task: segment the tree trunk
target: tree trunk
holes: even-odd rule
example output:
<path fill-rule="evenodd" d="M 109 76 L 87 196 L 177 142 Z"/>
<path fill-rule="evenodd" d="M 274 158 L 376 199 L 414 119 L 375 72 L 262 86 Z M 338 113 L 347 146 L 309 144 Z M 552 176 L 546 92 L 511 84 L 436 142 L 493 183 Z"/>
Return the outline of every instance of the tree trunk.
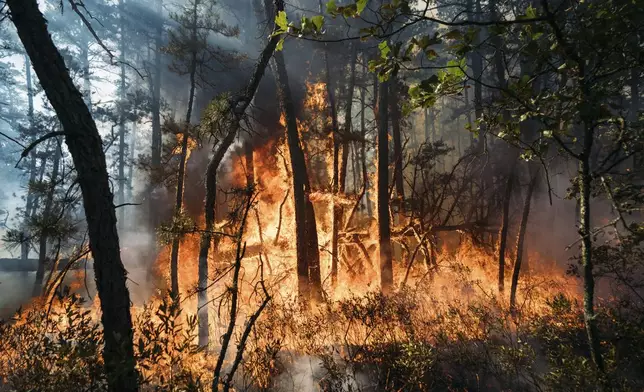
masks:
<path fill-rule="evenodd" d="M 126 183 L 125 172 L 126 143 L 125 138 L 125 125 L 126 85 L 125 62 L 125 17 L 124 0 L 119 0 L 119 28 L 120 32 L 119 45 L 120 79 L 118 109 L 119 107 L 119 139 L 118 162 L 118 181 L 117 204 L 121 205 L 125 203 L 125 187 Z M 123 228 L 125 217 L 125 209 L 121 207 L 118 211 L 118 223 L 119 227 Z"/>
<path fill-rule="evenodd" d="M 510 309 L 513 314 L 516 308 L 516 294 L 520 272 L 524 251 L 524 245 L 525 235 L 527 228 L 532 196 L 535 187 L 537 182 L 537 173 L 535 173 L 531 176 L 524 202 L 521 221 L 517 239 L 516 252 L 516 259 L 514 265 L 511 284 L 510 299 Z"/>
<path fill-rule="evenodd" d="M 499 245 L 498 264 L 499 268 L 498 275 L 498 290 L 501 294 L 504 290 L 505 268 L 505 258 L 509 225 L 510 202 L 511 200 L 512 192 L 514 181 L 514 175 L 516 164 L 516 160 L 512 160 L 511 167 L 507 177 L 506 187 L 503 198 L 502 217 L 501 227 L 499 233 Z"/>
<path fill-rule="evenodd" d="M 153 178 L 159 173 L 161 166 L 162 140 L 161 125 L 161 117 L 160 113 L 161 107 L 161 70 L 162 44 L 163 25 L 158 23 L 155 30 L 154 39 L 155 52 L 153 73 L 150 86 L 151 106 L 151 120 L 152 124 L 151 141 L 151 170 L 153 174 Z M 149 218 L 150 224 L 153 229 L 157 227 L 159 223 L 156 211 L 156 206 L 152 198 L 152 193 L 156 184 L 152 183 L 149 189 L 148 198 Z M 163 0 L 156 0 L 156 13 L 160 20 L 162 17 L 162 10 Z"/>
<path fill-rule="evenodd" d="M 425 142 L 427 143 L 431 141 L 431 132 L 430 113 L 430 109 L 425 107 L 424 112 L 424 132 Z"/>
<path fill-rule="evenodd" d="M 475 116 L 477 120 L 482 119 L 483 115 L 482 83 L 483 73 L 483 57 L 479 51 L 478 47 L 481 43 L 480 31 L 476 37 L 475 42 L 476 50 L 472 51 L 471 59 L 474 82 L 474 104 Z M 480 153 L 484 151 L 485 135 L 485 131 L 482 124 L 478 130 L 478 134 L 476 140 L 476 151 Z M 476 0 L 476 14 L 479 17 L 468 17 L 468 19 L 476 20 L 480 20 L 482 16 L 481 0 Z M 471 6 L 468 1 L 468 5 L 471 10 Z"/>
<path fill-rule="evenodd" d="M 389 197 L 388 188 L 388 180 L 389 174 L 388 167 L 389 163 L 388 130 L 388 97 L 389 81 L 385 81 L 380 83 L 378 94 L 378 144 L 377 187 L 377 209 L 379 236 L 380 269 L 381 289 L 383 293 L 387 293 L 391 291 L 393 284 L 393 259 L 390 232 Z"/>
<path fill-rule="evenodd" d="M 403 156 L 401 138 L 401 115 L 399 103 L 398 81 L 397 77 L 393 77 L 390 83 L 390 99 L 389 97 L 391 112 L 392 132 L 394 148 L 394 171 L 395 187 L 399 205 L 398 206 L 398 210 L 402 209 L 402 204 L 404 200 Z"/>
<path fill-rule="evenodd" d="M 45 204 L 43 212 L 43 221 L 44 223 L 39 240 L 39 257 L 32 297 L 37 297 L 41 295 L 42 291 L 42 287 L 47 259 L 47 244 L 49 239 L 49 235 L 52 229 L 52 210 L 60 163 L 60 159 L 62 152 L 57 139 L 55 139 L 54 157 L 52 171 L 45 201 Z"/>
<path fill-rule="evenodd" d="M 29 179 L 27 191 L 25 210 L 25 215 L 23 223 L 23 227 L 26 227 L 28 221 L 32 214 L 32 210 L 34 207 L 34 195 L 32 189 L 35 180 L 37 159 L 35 149 L 29 154 Z M 26 84 L 28 100 L 28 116 L 30 133 L 33 133 L 34 123 L 34 93 L 32 85 L 31 64 L 28 55 L 25 55 L 25 68 Z M 29 241 L 24 241 L 21 245 L 21 258 L 25 263 L 29 256 Z M 29 234 L 24 233 L 26 237 Z"/>
<path fill-rule="evenodd" d="M 304 155 L 298 133 L 294 106 L 283 56 L 283 52 L 279 51 L 274 53 L 273 57 L 280 101 L 286 120 L 287 141 L 291 160 L 291 168 L 293 175 L 293 190 L 295 205 L 296 242 L 297 256 L 298 290 L 301 299 L 321 299 L 321 283 L 317 234 L 315 217 L 312 203 L 309 199 L 310 185 Z"/>
<path fill-rule="evenodd" d="M 360 130 L 361 134 L 360 153 L 363 187 L 363 196 L 365 196 L 365 203 L 367 207 L 367 215 L 371 218 L 371 207 L 370 196 L 368 191 L 369 187 L 369 182 L 366 158 L 366 124 L 365 117 L 366 103 L 365 98 L 366 92 L 366 88 L 364 85 L 360 90 L 360 103 L 361 107 L 360 116 Z M 366 69 L 364 74 L 366 76 Z"/>
<path fill-rule="evenodd" d="M 135 160 L 136 137 L 137 129 L 137 122 L 136 120 L 132 122 L 130 138 L 129 149 L 129 158 L 127 180 L 127 191 L 126 195 L 128 200 L 132 200 L 133 196 L 133 185 L 134 187 L 133 179 Z"/>
<path fill-rule="evenodd" d="M 190 82 L 190 86 L 188 103 L 185 120 L 181 148 L 176 194 L 174 218 L 176 219 L 181 216 L 183 208 L 183 196 L 185 176 L 185 169 L 188 151 L 189 140 L 190 138 L 189 131 L 192 114 L 196 85 L 197 55 L 196 48 L 191 52 Z M 179 294 L 178 271 L 178 263 L 181 234 L 175 233 L 171 249 L 171 259 L 170 263 L 171 277 L 171 292 L 176 299 Z M 195 1 L 193 5 L 193 17 L 191 29 L 192 37 L 192 42 L 196 42 L 197 38 L 198 5 L 200 1 Z"/>
<path fill-rule="evenodd" d="M 161 161 L 162 138 L 161 129 L 160 113 L 161 99 L 161 67 L 163 26 L 160 22 L 156 27 L 155 36 L 155 49 L 154 70 L 152 92 L 152 155 L 152 168 L 159 168 Z M 157 9 L 156 12 L 160 18 L 162 15 L 163 0 L 156 0 Z"/>
<path fill-rule="evenodd" d="M 332 179 L 333 207 L 332 233 L 331 244 L 331 274 L 332 284 L 334 288 L 337 282 L 338 266 L 338 246 L 339 228 L 341 223 L 342 215 L 341 207 L 336 199 L 340 193 L 340 188 L 344 188 L 343 184 L 344 180 L 341 165 L 346 169 L 345 162 L 340 163 L 340 147 L 342 143 L 342 156 L 344 159 L 345 152 L 343 139 L 340 133 L 337 116 L 337 106 L 336 106 L 334 89 L 330 73 L 330 69 L 327 49 L 326 45 L 323 50 L 323 58 L 325 70 L 326 84 L 330 115 L 332 124 L 333 156 L 333 175 Z M 323 13 L 323 8 L 322 1 L 319 1 L 319 10 Z"/>
<path fill-rule="evenodd" d="M 593 273 L 592 244 L 592 229 L 590 219 L 590 210 L 591 186 L 592 176 L 590 168 L 590 157 L 592 149 L 593 139 L 593 131 L 590 126 L 585 124 L 584 147 L 579 164 L 579 189 L 580 193 L 579 204 L 579 232 L 581 239 L 581 259 L 583 268 L 584 286 L 584 318 L 590 349 L 591 356 L 593 361 L 601 372 L 604 372 L 604 366 L 594 309 L 594 291 L 595 279 Z"/>
<path fill-rule="evenodd" d="M 50 37 L 45 20 L 38 8 L 37 0 L 6 0 L 12 20 L 46 94 L 65 130 L 66 142 L 78 174 L 78 182 L 82 191 L 84 208 L 88 226 L 89 244 L 94 260 L 94 269 L 98 294 L 101 302 L 101 316 L 104 338 L 103 358 L 105 363 L 109 392 L 134 392 L 138 390 L 138 376 L 135 366 L 129 292 L 126 285 L 126 272 L 121 261 L 118 235 L 116 227 L 116 217 L 100 135 L 81 94 L 72 81 L 63 60 Z"/>

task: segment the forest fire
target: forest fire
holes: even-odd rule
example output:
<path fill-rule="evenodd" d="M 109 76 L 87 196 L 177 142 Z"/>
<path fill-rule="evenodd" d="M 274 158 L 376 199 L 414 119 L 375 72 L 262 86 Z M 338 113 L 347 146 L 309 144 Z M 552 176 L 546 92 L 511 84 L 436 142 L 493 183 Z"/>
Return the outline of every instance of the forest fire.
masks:
<path fill-rule="evenodd" d="M 47 1 L 6 0 L 4 19 L 18 34 L 1 34 L 6 81 L 0 82 L 2 158 L 11 164 L 10 198 L 0 191 L 1 234 L 0 303 L 5 320 L 0 322 L 0 392 L 87 390 L 111 392 L 168 391 L 330 391 L 536 391 L 640 390 L 644 388 L 644 267 L 642 214 L 644 113 L 641 103 L 641 43 L 622 38 L 640 36 L 644 11 L 636 3 L 579 2 L 560 7 L 552 0 L 537 4 L 470 1 L 466 4 L 387 2 L 259 2 L 251 4 L 190 0 L 170 4 L 161 0 L 69 2 L 73 12 L 57 15 Z"/>

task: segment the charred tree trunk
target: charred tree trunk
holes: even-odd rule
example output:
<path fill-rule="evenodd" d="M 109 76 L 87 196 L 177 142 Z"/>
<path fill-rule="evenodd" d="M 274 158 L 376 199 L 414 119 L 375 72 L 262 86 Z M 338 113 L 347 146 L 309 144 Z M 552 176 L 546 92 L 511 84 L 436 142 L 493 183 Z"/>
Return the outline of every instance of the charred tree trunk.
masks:
<path fill-rule="evenodd" d="M 138 376 L 135 366 L 129 293 L 126 284 L 126 272 L 121 261 L 113 197 L 110 189 L 106 163 L 101 140 L 95 123 L 79 91 L 75 86 L 61 56 L 50 37 L 45 19 L 39 10 L 37 0 L 6 0 L 12 20 L 43 88 L 65 130 L 66 142 L 73 159 L 82 193 L 89 234 L 89 244 L 94 260 L 94 269 L 98 294 L 101 302 L 101 316 L 104 338 L 103 357 L 106 369 L 108 388 L 109 392 L 137 392 Z"/>
<path fill-rule="evenodd" d="M 505 268 L 505 259 L 509 226 L 510 201 L 511 201 L 512 192 L 514 181 L 514 174 L 516 163 L 513 159 L 512 166 L 507 177 L 505 190 L 503 198 L 501 227 L 499 233 L 499 246 L 498 265 L 499 269 L 498 274 L 498 290 L 501 294 L 504 290 Z"/>
<path fill-rule="evenodd" d="M 332 255 L 331 274 L 332 284 L 334 288 L 337 283 L 339 256 L 338 242 L 339 238 L 339 230 L 342 223 L 344 213 L 343 208 L 336 199 L 339 195 L 344 194 L 346 186 L 346 176 L 349 144 L 347 140 L 351 130 L 353 92 L 355 81 L 355 70 L 356 48 L 353 44 L 351 66 L 349 80 L 347 102 L 345 113 L 345 128 L 341 136 L 337 119 L 337 111 L 335 107 L 335 99 L 333 89 L 331 84 L 330 69 L 326 50 L 324 59 L 327 79 L 327 90 L 331 112 L 333 132 L 333 168 L 334 172 L 333 179 L 332 190 L 335 197 L 333 203 L 332 244 Z M 340 145 L 342 151 L 341 162 L 338 162 L 340 158 L 339 153 Z"/>
<path fill-rule="evenodd" d="M 357 45 L 352 44 L 349 79 L 347 89 L 345 115 L 345 126 L 342 135 L 342 153 L 339 177 L 339 193 L 344 194 L 346 190 L 349 154 L 350 146 L 349 139 L 352 129 L 352 111 L 355 82 L 355 71 L 357 56 Z"/>
<path fill-rule="evenodd" d="M 305 301 L 309 299 L 317 300 L 322 298 L 322 293 L 320 263 L 318 245 L 317 228 L 313 205 L 309 198 L 309 194 L 311 190 L 305 158 L 297 128 L 296 113 L 282 51 L 276 51 L 273 55 L 272 67 L 276 80 L 281 108 L 284 113 L 286 125 L 287 142 L 291 159 L 291 169 L 293 177 L 293 186 L 295 213 L 296 239 L 296 251 L 299 298 Z M 264 0 L 264 9 L 266 18 L 271 21 L 275 15 L 270 0 Z M 275 13 L 283 9 L 283 0 L 275 0 Z"/>
<path fill-rule="evenodd" d="M 591 356 L 595 364 L 600 372 L 604 372 L 604 364 L 601 352 L 600 342 L 594 309 L 594 294 L 595 278 L 593 272 L 592 245 L 592 230 L 590 218 L 590 209 L 591 187 L 592 175 L 590 165 L 591 154 L 593 142 L 593 130 L 588 124 L 584 124 L 585 127 L 584 132 L 583 151 L 580 157 L 578 180 L 580 196 L 578 205 L 580 218 L 579 225 L 579 232 L 581 239 L 581 259 L 583 268 L 584 286 L 584 318 L 590 349 Z"/>
<path fill-rule="evenodd" d="M 510 295 L 510 309 L 513 314 L 516 309 L 516 295 L 519 277 L 523 259 L 525 235 L 527 228 L 531 204 L 532 195 L 537 182 L 537 173 L 531 176 L 524 202 L 521 221 L 517 239 L 516 252 L 516 258 L 513 270 Z"/>
<path fill-rule="evenodd" d="M 37 297 L 41 295 L 42 291 L 42 287 L 47 259 L 47 246 L 53 222 L 52 221 L 53 217 L 52 210 L 56 185 L 58 179 L 58 175 L 60 164 L 60 158 L 62 153 L 57 138 L 55 142 L 53 165 L 49 184 L 46 196 L 42 222 L 43 226 L 41 230 L 39 241 L 39 257 L 32 297 Z"/>
<path fill-rule="evenodd" d="M 631 99 L 630 103 L 629 120 L 632 122 L 636 122 L 637 120 L 640 107 L 640 70 L 636 68 L 631 70 L 630 89 Z"/>
<path fill-rule="evenodd" d="M 378 144 L 377 187 L 377 209 L 379 236 L 380 269 L 381 289 L 383 293 L 387 293 L 391 291 L 393 284 L 393 259 L 390 232 L 389 197 L 388 188 L 389 166 L 388 127 L 388 99 L 389 81 L 385 81 L 380 83 L 378 94 Z"/>
<path fill-rule="evenodd" d="M 401 209 L 404 198 L 403 158 L 401 138 L 401 115 L 399 103 L 398 80 L 395 76 L 390 82 L 390 101 L 392 129 L 394 156 L 394 170 L 395 188 L 399 204 L 397 208 Z"/>
<path fill-rule="evenodd" d="M 190 135 L 189 135 L 196 85 L 197 57 L 196 48 L 192 50 L 189 76 L 190 80 L 190 86 L 188 103 L 184 125 L 184 130 L 182 140 L 176 193 L 174 217 L 175 221 L 181 216 L 183 209 L 183 196 L 185 176 L 185 171 Z M 180 233 L 175 233 L 172 243 L 171 252 L 170 268 L 171 272 L 171 292 L 176 299 L 179 294 L 178 271 L 178 262 L 181 237 Z M 193 6 L 191 31 L 192 37 L 192 42 L 196 42 L 197 36 L 198 7 L 199 1 L 194 1 Z"/>
<path fill-rule="evenodd" d="M 366 158 L 366 130 L 365 111 L 367 107 L 365 98 L 366 92 L 366 88 L 364 85 L 360 91 L 360 103 L 361 107 L 360 118 L 360 130 L 361 134 L 360 153 L 363 187 L 361 198 L 364 196 L 367 209 L 367 214 L 370 218 L 372 214 L 370 196 L 368 191 L 369 187 L 369 182 Z M 363 75 L 366 75 L 366 68 Z"/>
<path fill-rule="evenodd" d="M 133 120 L 131 126 L 129 148 L 127 183 L 127 190 L 126 194 L 128 200 L 132 200 L 133 196 L 133 178 L 135 161 L 135 157 L 137 126 L 137 120 Z M 130 216 L 128 225 L 132 225 L 132 220 Z M 136 112 L 137 110 L 136 104 L 133 110 Z M 135 92 L 137 88 L 135 83 Z"/>
<path fill-rule="evenodd" d="M 286 120 L 287 141 L 291 160 L 291 168 L 293 175 L 293 190 L 295 205 L 296 240 L 297 256 L 298 290 L 301 299 L 318 299 L 322 297 L 317 232 L 313 206 L 309 198 L 310 186 L 305 160 L 297 128 L 294 103 L 293 102 L 282 51 L 277 51 L 273 55 L 280 101 Z"/>

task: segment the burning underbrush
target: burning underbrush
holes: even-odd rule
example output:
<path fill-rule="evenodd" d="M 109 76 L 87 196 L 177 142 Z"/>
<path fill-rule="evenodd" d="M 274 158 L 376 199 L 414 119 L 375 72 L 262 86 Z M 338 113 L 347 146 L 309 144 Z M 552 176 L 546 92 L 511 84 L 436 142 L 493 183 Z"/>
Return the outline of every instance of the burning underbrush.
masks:
<path fill-rule="evenodd" d="M 419 263 L 404 286 L 387 296 L 374 291 L 350 291 L 351 283 L 339 285 L 336 293 L 320 303 L 304 305 L 296 300 L 288 286 L 292 284 L 275 257 L 272 266 L 274 273 L 264 275 L 261 253 L 244 258 L 232 342 L 219 373 L 235 390 L 306 391 L 310 390 L 413 391 L 444 390 L 594 390 L 602 384 L 618 390 L 642 387 L 632 377 L 638 366 L 644 334 L 626 303 L 605 302 L 598 313 L 608 360 L 607 374 L 598 377 L 587 358 L 583 317 L 577 280 L 552 269 L 531 254 L 531 272 L 521 280 L 518 311 L 511 313 L 504 295 L 497 294 L 493 256 L 465 242 L 455 253 L 444 250 L 439 255 L 436 269 L 430 270 Z M 101 354 L 102 342 L 97 302 L 84 302 L 81 297 L 68 291 L 57 294 L 50 304 L 34 303 L 0 327 L 0 366 L 5 390 L 59 391 L 71 388 L 92 391 L 105 390 L 106 386 Z M 207 350 L 198 346 L 194 292 L 176 301 L 159 292 L 145 306 L 133 308 L 135 350 L 144 391 L 209 390 L 230 317 L 232 288 L 231 274 L 218 270 L 222 277 L 212 288 L 210 345 Z M 256 319 L 251 319 L 264 301 L 259 285 L 264 286 L 270 300 Z M 247 330 L 241 357 L 235 352 Z M 233 365 L 240 368 L 233 378 L 226 380 Z M 403 276 L 406 268 L 399 266 L 395 276 Z M 629 335 L 629 344 L 621 340 Z"/>

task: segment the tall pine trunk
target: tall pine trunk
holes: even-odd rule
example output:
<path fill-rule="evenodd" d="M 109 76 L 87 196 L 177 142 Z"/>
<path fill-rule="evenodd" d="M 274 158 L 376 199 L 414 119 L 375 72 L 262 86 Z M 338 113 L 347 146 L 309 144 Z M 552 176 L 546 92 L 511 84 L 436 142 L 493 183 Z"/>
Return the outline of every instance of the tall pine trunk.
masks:
<path fill-rule="evenodd" d="M 191 56 L 190 71 L 189 75 L 190 81 L 190 86 L 188 104 L 184 124 L 184 130 L 182 138 L 179 167 L 177 178 L 177 184 L 174 215 L 175 221 L 181 216 L 183 209 L 183 198 L 185 175 L 185 170 L 190 136 L 189 131 L 192 114 L 196 85 L 197 57 L 196 49 L 193 49 Z M 175 233 L 172 243 L 171 250 L 170 270 L 171 272 L 171 291 L 175 299 L 179 293 L 178 270 L 178 264 L 180 244 L 181 237 L 180 233 Z M 197 37 L 198 7 L 199 1 L 195 1 L 193 5 L 191 33 L 192 35 L 192 42 L 197 42 Z"/>
<path fill-rule="evenodd" d="M 46 196 L 42 222 L 44 222 L 39 240 L 39 257 L 37 270 L 32 295 L 32 297 L 37 297 L 41 295 L 42 291 L 42 287 L 47 259 L 47 246 L 52 225 L 53 216 L 52 211 L 55 190 L 58 179 L 58 174 L 62 152 L 59 145 L 58 140 L 55 140 L 53 164 L 50 180 Z"/>
<path fill-rule="evenodd" d="M 298 287 L 299 296 L 303 299 L 320 299 L 322 295 L 317 232 L 313 206 L 309 198 L 310 186 L 306 164 L 297 128 L 295 109 L 289 84 L 288 77 L 284 61 L 283 52 L 275 52 L 273 56 L 280 100 L 286 121 L 287 142 L 291 159 L 291 168 L 293 175 L 293 188 L 295 211 Z"/>
<path fill-rule="evenodd" d="M 331 277 L 333 287 L 337 283 L 338 265 L 338 241 L 340 224 L 342 214 L 340 205 L 336 199 L 339 195 L 341 184 L 344 180 L 341 165 L 346 167 L 344 161 L 340 163 L 340 149 L 343 144 L 339 128 L 337 114 L 337 109 L 333 82 L 331 78 L 327 47 L 323 47 L 323 60 L 325 69 L 326 87 L 332 128 L 331 133 L 333 144 L 332 148 L 333 162 L 332 191 L 334 196 L 332 209 L 333 209 L 331 248 Z M 323 8 L 322 1 L 319 1 L 319 10 L 323 13 Z M 342 148 L 342 155 L 344 158 L 344 148 Z"/>
<path fill-rule="evenodd" d="M 155 28 L 154 37 L 154 59 L 152 75 L 150 79 L 149 89 L 151 100 L 151 121 L 152 125 L 151 140 L 151 166 L 152 178 L 155 178 L 159 173 L 161 166 L 162 140 L 161 123 L 161 68 L 163 23 L 157 23 Z M 152 197 L 154 189 L 156 185 L 156 179 L 149 186 L 147 191 L 148 203 L 148 222 L 154 230 L 159 224 L 159 219 L 156 210 L 156 204 Z M 162 18 L 162 12 L 163 0 L 156 0 L 156 14 L 160 21 Z M 153 254 L 157 250 L 153 248 Z M 149 276 L 153 274 L 150 271 Z"/>
<path fill-rule="evenodd" d="M 32 209 L 34 209 L 34 199 L 35 197 L 32 189 L 36 176 L 36 167 L 37 161 L 36 152 L 32 150 L 29 155 L 29 181 L 27 191 L 25 210 L 25 215 L 23 223 L 23 227 L 27 226 L 28 221 L 32 214 Z M 28 117 L 30 133 L 33 133 L 34 129 L 34 95 L 31 71 L 31 63 L 27 54 L 25 56 L 25 68 L 26 84 L 28 100 Z M 30 250 L 29 247 L 29 241 L 24 241 L 21 245 L 21 258 L 25 263 L 28 258 Z M 23 234 L 27 237 L 27 232 Z"/>
<path fill-rule="evenodd" d="M 400 99 L 398 89 L 398 78 L 394 76 L 390 82 L 390 96 L 389 98 L 391 111 L 392 133 L 394 156 L 394 181 L 398 202 L 398 209 L 402 209 L 402 204 L 404 200 L 404 189 L 403 166 L 403 157 L 401 137 L 401 124 Z"/>
<path fill-rule="evenodd" d="M 46 94 L 63 126 L 66 143 L 73 159 L 83 197 L 84 209 L 88 226 L 89 244 L 93 256 L 96 285 L 101 304 L 101 317 L 104 339 L 103 355 L 109 392 L 134 392 L 138 390 L 138 376 L 135 366 L 129 292 L 126 285 L 126 272 L 121 260 L 118 234 L 116 227 L 116 216 L 101 139 L 95 123 L 81 94 L 74 84 L 62 58 L 50 37 L 45 19 L 40 11 L 36 0 L 6 0 L 12 20 Z"/>
<path fill-rule="evenodd" d="M 377 172 L 377 213 L 379 233 L 380 274 L 381 286 L 382 293 L 387 293 L 391 291 L 393 284 L 393 259 L 390 232 L 389 197 L 388 188 L 389 166 L 388 127 L 388 99 L 389 81 L 380 82 L 378 94 L 378 147 L 377 157 L 378 161 Z"/>
<path fill-rule="evenodd" d="M 504 290 L 505 272 L 505 260 L 509 227 L 510 204 L 514 181 L 514 174 L 516 165 L 516 161 L 514 159 L 511 163 L 511 167 L 506 178 L 506 185 L 502 203 L 502 216 L 501 227 L 499 233 L 498 265 L 498 290 L 501 294 Z"/>
<path fill-rule="evenodd" d="M 366 104 L 366 86 L 362 86 L 360 99 L 361 111 L 360 117 L 361 125 L 361 161 L 363 182 L 363 186 L 368 217 L 371 218 L 372 212 L 371 202 L 369 188 L 370 187 L 368 173 L 366 152 L 367 154 L 366 143 L 366 130 L 365 111 L 367 107 Z M 368 72 L 366 65 L 363 71 L 363 79 L 366 83 Z M 363 53 L 363 61 L 366 60 Z M 374 96 L 376 95 L 374 85 Z"/>
<path fill-rule="evenodd" d="M 120 26 L 119 51 L 120 73 L 119 98 L 119 138 L 118 161 L 118 183 L 117 202 L 120 206 L 125 203 L 125 187 L 126 183 L 125 172 L 126 146 L 125 135 L 126 132 L 125 127 L 126 82 L 125 65 L 125 9 L 124 0 L 119 0 L 119 20 Z M 125 217 L 125 210 L 122 206 L 118 211 L 118 219 L 119 227 L 123 228 Z"/>
<path fill-rule="evenodd" d="M 584 318 L 590 349 L 591 356 L 598 369 L 603 373 L 605 368 L 601 351 L 599 335 L 594 308 L 594 296 L 595 278 L 593 274 L 592 241 L 592 230 L 590 218 L 591 208 L 590 204 L 592 175 L 590 167 L 590 163 L 593 140 L 593 130 L 588 124 L 584 124 L 584 132 L 583 151 L 580 157 L 578 180 L 580 196 L 578 205 L 579 209 L 579 234 L 581 238 L 581 259 L 583 268 L 584 286 Z"/>
<path fill-rule="evenodd" d="M 151 105 L 152 129 L 151 157 L 152 169 L 158 169 L 161 164 L 161 158 L 162 140 L 160 114 L 161 100 L 161 70 L 162 44 L 163 25 L 159 22 L 156 26 L 154 38 L 155 53 L 154 64 L 154 71 L 152 80 L 151 93 L 152 102 Z M 157 15 L 161 20 L 162 12 L 163 0 L 156 0 L 156 9 Z"/>
<path fill-rule="evenodd" d="M 510 294 L 510 310 L 514 313 L 516 309 L 516 295 L 520 272 L 522 265 L 524 250 L 525 235 L 527 228 L 530 211 L 532 197 L 537 181 L 537 173 L 535 173 L 530 175 L 530 180 L 525 197 L 519 231 L 517 239 L 516 252 L 516 257 L 513 269 Z"/>

